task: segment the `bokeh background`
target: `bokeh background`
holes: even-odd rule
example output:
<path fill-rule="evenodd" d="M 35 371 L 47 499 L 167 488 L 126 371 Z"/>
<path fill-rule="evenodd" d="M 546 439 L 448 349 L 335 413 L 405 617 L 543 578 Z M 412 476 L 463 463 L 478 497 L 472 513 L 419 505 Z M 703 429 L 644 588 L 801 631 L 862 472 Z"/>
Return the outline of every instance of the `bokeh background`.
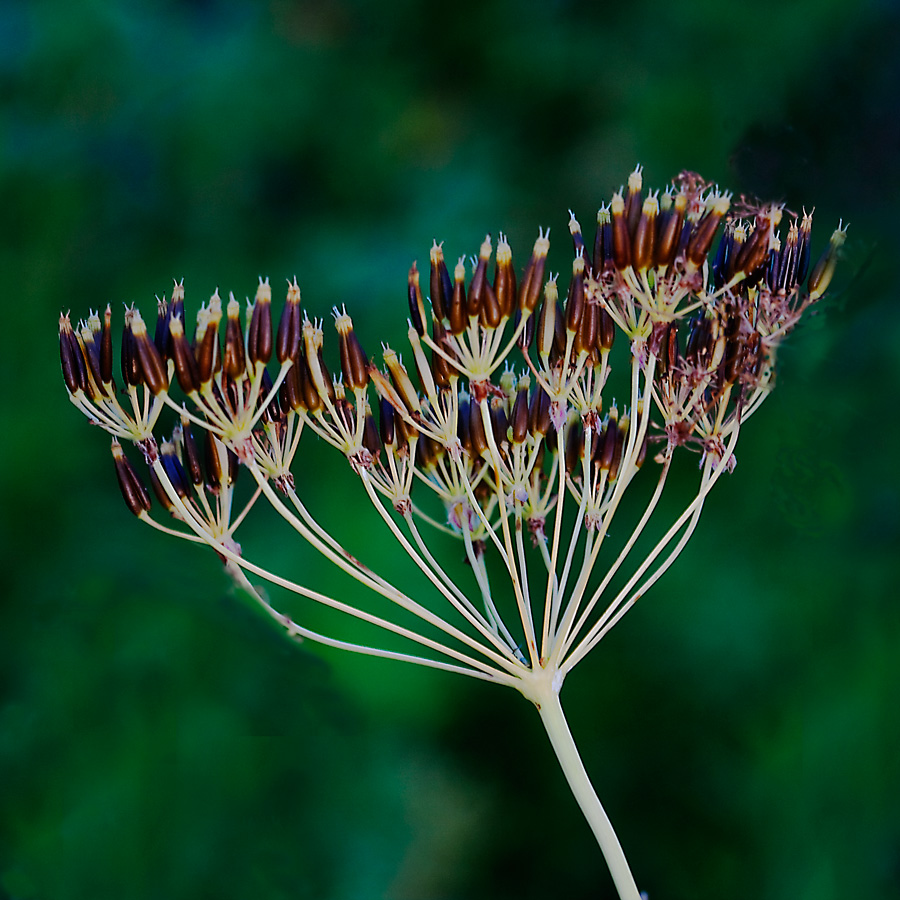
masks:
<path fill-rule="evenodd" d="M 69 405 L 58 370 L 57 313 L 138 300 L 152 320 L 153 297 L 184 276 L 191 311 L 216 288 L 252 295 L 258 274 L 299 278 L 306 307 L 321 314 L 346 301 L 369 350 L 404 333 L 406 268 L 443 237 L 451 257 L 475 250 L 486 231 L 506 230 L 522 261 L 540 223 L 559 235 L 550 263 L 567 266 L 566 209 L 586 222 L 639 161 L 649 184 L 661 185 L 687 167 L 738 191 L 816 208 L 816 249 L 841 217 L 853 224 L 833 295 L 786 347 L 777 391 L 742 437 L 737 471 L 713 494 L 697 536 L 672 571 L 568 680 L 563 696 L 574 733 L 641 885 L 653 900 L 892 898 L 900 895 L 900 663 L 898 425 L 900 321 L 896 277 L 900 73 L 898 5 L 886 2 L 565 2 L 330 2 L 5 0 L 0 6 L 0 267 L 4 282 L 0 373 L 0 897 L 27 900 L 135 898 L 379 899 L 613 897 L 612 885 L 531 709 L 515 694 L 442 674 L 291 645 L 231 590 L 214 556 L 142 528 L 120 503 L 105 439 Z M 298 475 L 311 505 L 364 557 L 394 567 L 392 545 L 362 512 L 362 493 L 340 459 L 313 449 Z M 255 516 L 242 541 L 277 569 L 329 585 L 331 573 L 271 515 Z"/>

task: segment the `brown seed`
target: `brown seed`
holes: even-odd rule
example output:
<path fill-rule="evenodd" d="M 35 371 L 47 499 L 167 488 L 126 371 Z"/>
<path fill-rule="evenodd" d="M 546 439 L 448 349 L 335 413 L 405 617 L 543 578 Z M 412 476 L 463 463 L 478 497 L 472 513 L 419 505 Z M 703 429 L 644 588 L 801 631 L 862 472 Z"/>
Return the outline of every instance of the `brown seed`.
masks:
<path fill-rule="evenodd" d="M 497 247 L 494 289 L 500 308 L 502 318 L 509 318 L 516 312 L 517 300 L 516 277 L 512 262 L 512 254 L 510 246 L 505 236 L 501 233 Z"/>
<path fill-rule="evenodd" d="M 658 267 L 666 267 L 672 264 L 675 258 L 682 233 L 685 214 L 687 206 L 687 196 L 681 192 L 674 197 L 671 207 L 663 212 L 658 221 L 658 232 L 654 247 L 653 264 Z"/>
<path fill-rule="evenodd" d="M 528 385 L 526 380 L 522 379 L 525 383 L 520 385 L 516 395 L 510 420 L 510 432 L 513 443 L 520 444 L 524 442 L 528 433 L 528 421 L 529 417 L 528 402 Z"/>
<path fill-rule="evenodd" d="M 574 348 L 576 354 L 590 354 L 594 349 L 596 344 L 599 321 L 600 308 L 598 303 L 586 303 L 584 309 L 578 331 L 575 337 Z"/>
<path fill-rule="evenodd" d="M 698 268 L 703 265 L 710 248 L 720 221 L 727 211 L 730 205 L 730 197 L 726 193 L 714 198 L 710 207 L 700 220 L 688 244 L 686 254 L 688 260 Z"/>
<path fill-rule="evenodd" d="M 571 333 L 577 333 L 584 311 L 585 304 L 584 293 L 584 258 L 579 255 L 573 261 L 572 277 L 570 282 L 566 304 L 566 330 Z"/>
<path fill-rule="evenodd" d="M 134 310 L 132 318 L 131 328 L 137 360 L 143 377 L 143 381 L 154 395 L 158 396 L 168 390 L 168 377 L 166 367 L 156 347 L 149 337 L 145 324 L 138 311 Z"/>
<path fill-rule="evenodd" d="M 408 302 L 411 320 L 412 324 L 419 336 L 423 336 L 425 332 L 426 315 L 420 285 L 420 277 L 414 260 L 408 274 Z"/>
<path fill-rule="evenodd" d="M 301 317 L 300 312 L 300 289 L 297 285 L 297 280 L 288 283 L 287 299 L 281 312 L 281 318 L 278 323 L 278 333 L 275 337 L 275 354 L 279 362 L 283 364 L 289 359 L 296 359 L 300 346 Z"/>
<path fill-rule="evenodd" d="M 549 230 L 545 233 L 539 230 L 539 235 L 535 242 L 532 253 L 519 289 L 519 306 L 522 311 L 531 314 L 535 311 L 543 293 L 543 280 L 547 254 L 549 250 Z"/>
<path fill-rule="evenodd" d="M 480 315 L 485 291 L 487 263 L 491 254 L 491 242 L 490 235 L 487 235 L 481 246 L 478 259 L 468 293 L 467 312 L 470 318 Z"/>
<path fill-rule="evenodd" d="M 194 485 L 199 486 L 203 481 L 203 475 L 199 448 L 191 430 L 191 423 L 183 411 L 181 418 L 181 436 L 183 452 L 183 461 L 191 481 Z"/>
<path fill-rule="evenodd" d="M 436 351 L 432 351 L 431 362 L 431 369 L 434 382 L 439 389 L 449 389 L 451 385 L 451 376 L 454 370 L 446 358 Z M 444 352 L 449 354 L 450 350 L 443 324 L 436 319 L 433 320 L 432 336 L 434 344 L 440 347 Z"/>
<path fill-rule="evenodd" d="M 112 442 L 112 451 L 118 484 L 123 497 L 128 508 L 134 515 L 139 517 L 151 509 L 151 500 L 148 492 L 130 461 L 126 457 L 118 440 L 114 438 Z"/>
<path fill-rule="evenodd" d="M 368 360 L 353 329 L 352 320 L 345 310 L 339 313 L 335 310 L 335 326 L 339 336 L 339 349 L 343 381 L 348 389 L 364 389 L 368 383 Z"/>
<path fill-rule="evenodd" d="M 453 284 L 443 254 L 442 245 L 435 241 L 430 252 L 430 297 L 435 319 L 441 322 L 447 317 L 453 292 Z"/>
<path fill-rule="evenodd" d="M 137 387 L 143 383 L 143 378 L 137 355 L 134 336 L 132 332 L 132 310 L 126 309 L 121 348 L 120 363 L 124 381 L 129 386 Z"/>
<path fill-rule="evenodd" d="M 633 264 L 636 271 L 641 272 L 646 271 L 653 263 L 656 232 L 656 221 L 659 209 L 658 199 L 651 195 L 644 201 L 633 239 Z"/>
<path fill-rule="evenodd" d="M 610 210 L 612 218 L 613 258 L 615 267 L 621 271 L 631 265 L 631 237 L 625 210 L 625 201 L 620 193 L 615 193 L 612 198 L 610 205 Z"/>
<path fill-rule="evenodd" d="M 540 384 L 536 384 L 533 392 L 529 409 L 529 430 L 533 436 L 548 436 L 551 427 L 550 408 L 550 400 L 549 396 Z"/>
<path fill-rule="evenodd" d="M 451 335 L 458 335 L 464 332 L 468 323 L 467 301 L 465 285 L 465 267 L 463 258 L 460 258 L 455 268 L 453 289 L 448 316 Z"/>
<path fill-rule="evenodd" d="M 840 225 L 833 233 L 828 245 L 814 267 L 809 277 L 808 287 L 810 299 L 814 301 L 820 298 L 826 291 L 832 280 L 836 265 L 839 251 L 846 239 L 846 229 Z"/>
<path fill-rule="evenodd" d="M 170 337 L 169 346 L 175 365 L 175 371 L 179 384 L 184 392 L 189 395 L 195 393 L 200 388 L 200 378 L 197 363 L 185 336 L 182 323 L 180 317 L 174 317 L 170 323 Z"/>
<path fill-rule="evenodd" d="M 112 382 L 113 352 L 112 344 L 111 323 L 112 314 L 110 305 L 108 304 L 104 314 L 100 345 L 100 371 L 102 383 L 109 386 Z"/>
<path fill-rule="evenodd" d="M 537 329 L 537 351 L 542 358 L 549 357 L 553 347 L 557 326 L 557 318 L 558 308 L 556 279 L 551 276 L 545 287 L 544 300 L 539 317 Z"/>
<path fill-rule="evenodd" d="M 473 455 L 478 456 L 484 455 L 489 446 L 484 426 L 481 410 L 481 405 L 477 402 L 471 401 L 469 405 L 469 435 L 472 447 Z"/>
<path fill-rule="evenodd" d="M 595 237 L 593 259 L 593 273 L 595 278 L 599 278 L 606 268 L 608 263 L 612 264 L 613 255 L 612 232 L 612 225 L 610 211 L 608 206 L 602 206 L 597 214 L 597 229 Z"/>
<path fill-rule="evenodd" d="M 271 310 L 271 289 L 267 278 L 264 282 L 261 278 L 252 309 L 248 332 L 247 349 L 251 362 L 255 367 L 258 363 L 267 364 L 271 358 L 273 350 L 273 340 Z"/>
<path fill-rule="evenodd" d="M 81 391 L 86 391 L 88 381 L 86 364 L 74 334 L 69 315 L 60 315 L 59 323 L 60 357 L 64 380 L 68 391 L 73 395 Z"/>
<path fill-rule="evenodd" d="M 600 306 L 597 330 L 597 349 L 601 351 L 610 351 L 614 342 L 616 330 L 615 323 L 612 317 L 606 309 Z"/>
<path fill-rule="evenodd" d="M 223 368 L 228 378 L 236 381 L 246 375 L 246 365 L 243 334 L 240 323 L 240 306 L 232 294 L 228 303 L 224 354 L 223 359 Z"/>

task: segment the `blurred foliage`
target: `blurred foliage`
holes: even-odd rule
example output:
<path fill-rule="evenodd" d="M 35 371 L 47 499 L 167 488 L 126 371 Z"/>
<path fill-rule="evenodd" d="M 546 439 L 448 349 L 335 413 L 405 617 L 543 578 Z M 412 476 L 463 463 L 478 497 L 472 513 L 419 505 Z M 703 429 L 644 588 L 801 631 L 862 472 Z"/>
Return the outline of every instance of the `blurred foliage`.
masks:
<path fill-rule="evenodd" d="M 216 288 L 252 294 L 258 273 L 298 277 L 310 311 L 348 303 L 365 345 L 402 334 L 406 269 L 439 236 L 453 256 L 476 249 L 485 231 L 505 230 L 522 259 L 540 223 L 563 236 L 568 206 L 585 221 L 639 160 L 656 186 L 688 167 L 739 191 L 817 208 L 817 247 L 842 215 L 853 223 L 835 295 L 786 348 L 779 389 L 742 437 L 737 472 L 714 492 L 698 534 L 675 568 L 568 681 L 564 697 L 574 733 L 641 885 L 653 898 L 884 898 L 900 896 L 900 610 L 897 599 L 900 498 L 896 461 L 900 325 L 888 233 L 898 197 L 900 25 L 896 4 L 803 0 L 790 4 L 522 2 L 411 3 L 85 0 L 6 0 L 0 7 L 0 268 L 5 278 L 0 448 L 0 896 L 25 900 L 129 898 L 344 898 L 612 897 L 612 885 L 533 713 L 517 696 L 435 673 L 291 645 L 229 588 L 214 557 L 141 528 L 120 504 L 104 439 L 67 404 L 56 351 L 56 314 L 125 301 L 146 304 L 184 275 L 191 310 Z M 356 507 L 361 498 L 342 460 L 314 448 L 302 480 L 311 504 L 360 552 L 394 567 L 392 545 Z M 257 516 L 245 539 L 275 566 L 345 589 L 271 517 Z"/>

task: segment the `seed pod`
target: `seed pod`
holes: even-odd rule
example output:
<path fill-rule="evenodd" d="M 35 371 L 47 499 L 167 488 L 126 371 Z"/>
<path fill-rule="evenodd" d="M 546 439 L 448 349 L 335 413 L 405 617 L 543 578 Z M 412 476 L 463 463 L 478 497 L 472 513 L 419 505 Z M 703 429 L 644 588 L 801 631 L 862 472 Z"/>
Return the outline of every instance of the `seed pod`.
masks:
<path fill-rule="evenodd" d="M 846 239 L 846 229 L 840 225 L 832 234 L 828 245 L 814 267 L 809 277 L 808 287 L 810 300 L 816 301 L 824 294 L 832 280 L 837 261 L 839 251 Z"/>
<path fill-rule="evenodd" d="M 677 335 L 678 331 L 677 322 L 673 321 L 666 326 L 662 339 L 659 352 L 659 356 L 660 370 L 661 374 L 671 375 L 678 361 L 679 352 Z"/>
<path fill-rule="evenodd" d="M 412 324 L 419 336 L 425 335 L 425 322 L 427 321 L 420 286 L 420 280 L 416 262 L 413 262 L 408 274 L 408 302 Z"/>
<path fill-rule="evenodd" d="M 88 384 L 87 367 L 74 333 L 70 319 L 69 314 L 61 315 L 59 321 L 60 356 L 63 375 L 66 386 L 70 394 L 76 394 L 80 391 L 87 391 Z"/>
<path fill-rule="evenodd" d="M 112 444 L 112 451 L 118 484 L 123 497 L 128 508 L 134 515 L 140 517 L 151 509 L 151 500 L 148 492 L 134 468 L 125 455 L 118 440 L 113 437 Z"/>
<path fill-rule="evenodd" d="M 532 253 L 519 289 L 519 308 L 525 313 L 532 314 L 535 310 L 543 292 L 543 280 L 547 254 L 549 250 L 549 230 L 545 233 L 539 230 L 539 235 L 535 242 Z"/>
<path fill-rule="evenodd" d="M 325 365 L 322 351 L 324 339 L 320 323 L 314 323 L 305 318 L 302 327 L 302 333 L 304 349 L 311 381 L 323 403 L 333 402 L 334 391 L 330 376 Z"/>
<path fill-rule="evenodd" d="M 620 271 L 626 269 L 631 263 L 631 240 L 628 222 L 625 211 L 625 202 L 621 193 L 617 192 L 612 198 L 610 205 L 610 210 L 612 218 L 613 256 L 615 267 Z"/>
<path fill-rule="evenodd" d="M 780 210 L 773 209 L 757 215 L 754 229 L 750 234 L 738 253 L 735 262 L 735 272 L 750 275 L 764 262 L 768 254 L 769 240 L 772 233 L 772 228 L 780 218 Z"/>
<path fill-rule="evenodd" d="M 644 202 L 636 228 L 634 232 L 632 251 L 633 255 L 633 264 L 636 271 L 641 272 L 646 271 L 653 263 L 656 232 L 656 221 L 659 210 L 659 205 L 657 197 L 651 194 Z"/>
<path fill-rule="evenodd" d="M 685 350 L 685 358 L 693 365 L 703 365 L 710 355 L 712 348 L 712 327 L 710 319 L 703 314 L 694 318 L 691 322 Z"/>
<path fill-rule="evenodd" d="M 517 296 L 515 271 L 512 264 L 512 252 L 506 237 L 501 233 L 497 244 L 494 290 L 500 309 L 501 318 L 506 319 L 512 316 L 517 310 Z"/>
<path fill-rule="evenodd" d="M 288 359 L 295 359 L 299 351 L 301 331 L 300 291 L 295 278 L 294 282 L 289 282 L 285 306 L 283 308 L 276 337 L 276 355 L 279 363 L 283 364 Z"/>
<path fill-rule="evenodd" d="M 812 222 L 812 213 L 807 214 L 804 210 L 804 214 L 799 227 L 798 263 L 796 278 L 798 284 L 803 284 L 808 272 L 810 257 L 810 242 Z"/>
<path fill-rule="evenodd" d="M 200 376 L 195 357 L 186 339 L 180 317 L 176 317 L 171 320 L 169 328 L 170 332 L 169 346 L 175 365 L 175 371 L 178 382 L 185 394 L 190 395 L 200 389 Z"/>
<path fill-rule="evenodd" d="M 607 310 L 601 305 L 599 308 L 599 315 L 597 329 L 597 349 L 600 351 L 610 351 L 614 342 L 616 329 L 614 320 Z"/>
<path fill-rule="evenodd" d="M 370 454 L 374 461 L 380 454 L 381 447 L 379 439 L 379 430 L 374 417 L 369 409 L 366 412 L 362 438 L 362 443 L 364 447 Z"/>
<path fill-rule="evenodd" d="M 615 453 L 616 435 L 618 428 L 615 419 L 610 418 L 604 426 L 598 433 L 598 440 L 595 445 L 594 453 L 592 458 L 594 463 L 602 470 L 609 470 L 612 464 Z"/>
<path fill-rule="evenodd" d="M 536 437 L 545 437 L 549 434 L 551 426 L 550 411 L 551 402 L 549 396 L 538 382 L 533 392 L 529 409 L 529 432 Z"/>
<path fill-rule="evenodd" d="M 221 319 L 221 302 L 217 290 L 210 299 L 209 306 L 198 313 L 197 328 L 195 339 L 195 355 L 201 384 L 206 384 L 211 381 L 214 373 L 220 364 L 219 327 Z"/>
<path fill-rule="evenodd" d="M 433 349 L 431 359 L 431 371 L 436 386 L 441 389 L 449 389 L 451 385 L 452 366 L 444 356 Z M 433 343 L 441 348 L 444 352 L 449 354 L 450 350 L 443 324 L 435 318 L 433 321 L 432 334 Z"/>
<path fill-rule="evenodd" d="M 345 309 L 339 314 L 335 307 L 335 326 L 339 336 L 339 345 L 342 375 L 344 383 L 348 389 L 364 389 L 368 383 L 368 360 L 353 329 L 352 321 Z"/>
<path fill-rule="evenodd" d="M 633 239 L 636 233 L 642 209 L 642 168 L 639 164 L 634 171 L 629 175 L 627 183 L 627 193 L 625 201 L 625 217 L 627 221 L 629 234 Z"/>
<path fill-rule="evenodd" d="M 435 241 L 430 252 L 430 297 L 434 318 L 440 323 L 447 317 L 453 292 L 453 284 L 444 259 L 442 245 Z"/>
<path fill-rule="evenodd" d="M 311 375 L 307 358 L 305 353 L 301 353 L 294 366 L 298 371 L 298 376 L 302 397 L 302 405 L 311 413 L 317 413 L 323 408 L 324 404 Z"/>
<path fill-rule="evenodd" d="M 491 401 L 490 410 L 490 416 L 491 424 L 495 445 L 499 448 L 503 443 L 507 441 L 507 432 L 509 424 L 508 418 L 502 400 L 496 398 Z"/>
<path fill-rule="evenodd" d="M 393 406 L 383 397 L 379 397 L 379 433 L 381 442 L 385 448 L 395 448 L 397 439 L 397 431 L 395 427 L 395 422 L 396 414 Z"/>
<path fill-rule="evenodd" d="M 468 394 L 464 392 L 460 394 L 458 403 L 457 426 L 457 436 L 463 448 L 470 458 L 476 455 L 471 438 L 470 425 L 470 412 L 472 405 Z"/>
<path fill-rule="evenodd" d="M 472 447 L 473 455 L 478 456 L 483 456 L 489 447 L 481 412 L 481 406 L 478 402 L 472 401 L 469 404 L 469 435 Z"/>
<path fill-rule="evenodd" d="M 713 284 L 717 290 L 722 288 L 728 281 L 727 272 L 735 248 L 734 231 L 734 224 L 727 221 L 723 235 L 719 243 L 712 265 Z"/>
<path fill-rule="evenodd" d="M 582 256 L 576 256 L 573 262 L 572 277 L 570 282 L 566 304 L 566 330 L 570 333 L 577 333 L 580 325 L 585 306 L 584 291 L 584 260 Z"/>
<path fill-rule="evenodd" d="M 240 305 L 232 293 L 230 294 L 227 309 L 225 344 L 223 359 L 223 368 L 229 379 L 236 381 L 246 375 L 246 364 L 243 334 L 240 323 Z"/>
<path fill-rule="evenodd" d="M 482 298 L 479 317 L 480 325 L 486 330 L 493 330 L 498 327 L 503 319 L 503 313 L 499 301 L 493 288 L 490 283 L 485 278 L 482 294 Z"/>
<path fill-rule="evenodd" d="M 176 455 L 174 443 L 166 441 L 161 444 L 159 457 L 166 475 L 177 495 L 183 500 L 188 498 L 191 493 L 190 482 L 181 461 Z"/>
<path fill-rule="evenodd" d="M 204 453 L 207 490 L 214 494 L 218 494 L 226 479 L 225 473 L 228 464 L 225 445 L 208 430 L 204 442 Z"/>
<path fill-rule="evenodd" d="M 191 430 L 191 423 L 184 411 L 181 417 L 181 439 L 183 454 L 183 462 L 192 483 L 196 486 L 200 486 L 204 482 L 199 449 Z"/>
<path fill-rule="evenodd" d="M 100 347 L 100 371 L 102 383 L 107 386 L 112 384 L 113 350 L 112 345 L 111 322 L 112 313 L 109 303 L 104 313 L 104 317 L 101 334 Z"/>
<path fill-rule="evenodd" d="M 184 310 L 184 289 L 183 278 L 181 282 L 174 282 L 172 293 L 168 304 L 167 315 L 167 328 L 173 318 L 180 318 L 183 322 L 185 321 Z"/>
<path fill-rule="evenodd" d="M 389 370 L 394 387 L 401 398 L 405 407 L 412 413 L 419 412 L 421 408 L 418 394 L 409 376 L 398 355 L 391 348 L 386 347 L 383 354 L 384 361 Z"/>
<path fill-rule="evenodd" d="M 140 386 L 143 382 L 143 377 L 138 358 L 132 327 L 133 310 L 126 308 L 122 340 L 120 361 L 123 378 L 126 384 L 131 387 Z"/>
<path fill-rule="evenodd" d="M 605 270 L 608 265 L 613 265 L 613 247 L 612 224 L 609 206 L 605 205 L 598 210 L 597 217 L 597 229 L 595 237 L 593 260 L 593 272 L 595 277 L 599 277 Z"/>
<path fill-rule="evenodd" d="M 280 408 L 286 412 L 290 410 L 298 412 L 306 408 L 300 380 L 300 366 L 298 361 L 294 361 L 285 375 L 279 390 Z"/>
<path fill-rule="evenodd" d="M 416 443 L 416 465 L 423 470 L 428 471 L 434 468 L 435 464 L 435 443 L 426 435 L 421 435 Z"/>
<path fill-rule="evenodd" d="M 556 280 L 552 275 L 545 286 L 544 295 L 544 300 L 539 318 L 537 330 L 537 350 L 542 359 L 548 358 L 552 350 L 557 329 L 558 298 Z"/>
<path fill-rule="evenodd" d="M 612 457 L 609 467 L 609 474 L 608 479 L 610 483 L 616 480 L 621 462 L 623 451 L 625 438 L 629 424 L 627 417 L 623 417 L 622 421 L 617 424 L 611 422 L 608 428 L 612 435 L 607 435 L 606 443 L 612 442 L 613 446 Z"/>
<path fill-rule="evenodd" d="M 473 277 L 469 287 L 467 305 L 467 313 L 470 319 L 480 315 L 485 293 L 487 264 L 491 254 L 491 237 L 487 235 L 481 246 Z"/>
<path fill-rule="evenodd" d="M 578 332 L 575 337 L 574 348 L 577 355 L 589 354 L 594 350 L 596 345 L 599 322 L 600 307 L 597 301 L 585 304 Z"/>
<path fill-rule="evenodd" d="M 509 436 L 514 444 L 520 444 L 525 441 L 528 433 L 528 421 L 529 417 L 528 402 L 528 392 L 529 382 L 527 377 L 523 377 L 519 382 L 510 420 Z"/>
<path fill-rule="evenodd" d="M 154 344 L 150 339 L 145 324 L 138 311 L 134 309 L 131 324 L 131 332 L 133 336 L 135 354 L 142 376 L 142 380 L 156 397 L 168 390 L 168 378 L 166 366 Z"/>
<path fill-rule="evenodd" d="M 713 241 L 716 231 L 721 220 L 730 207 L 730 194 L 715 195 L 711 200 L 711 204 L 699 222 L 687 246 L 686 256 L 690 263 L 699 268 L 703 265 Z"/>
<path fill-rule="evenodd" d="M 687 206 L 687 196 L 682 190 L 673 198 L 671 207 L 663 211 L 659 218 L 653 257 L 654 266 L 662 268 L 667 267 L 673 263 L 676 256 L 680 239 L 684 229 L 684 222 Z"/>
<path fill-rule="evenodd" d="M 464 332 L 468 323 L 467 301 L 465 285 L 465 268 L 464 259 L 462 256 L 457 263 L 454 272 L 454 283 L 448 316 L 451 335 L 458 335 Z"/>
<path fill-rule="evenodd" d="M 787 238 L 781 251 L 779 263 L 779 271 L 777 281 L 777 286 L 773 286 L 774 290 L 792 291 L 797 286 L 797 275 L 799 263 L 800 238 L 797 223 L 792 222 L 789 228 Z"/>
<path fill-rule="evenodd" d="M 250 360 L 254 367 L 259 363 L 267 364 L 271 358 L 273 349 L 273 340 L 271 310 L 271 289 L 267 278 L 260 281 L 252 308 L 247 338 L 247 349 Z"/>

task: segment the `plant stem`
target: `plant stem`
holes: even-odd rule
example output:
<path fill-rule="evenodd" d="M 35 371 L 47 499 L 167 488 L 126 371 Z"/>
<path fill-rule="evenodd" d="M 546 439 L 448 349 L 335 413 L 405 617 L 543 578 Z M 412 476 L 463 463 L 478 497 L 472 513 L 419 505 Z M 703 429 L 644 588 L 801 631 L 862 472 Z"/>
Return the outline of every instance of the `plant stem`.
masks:
<path fill-rule="evenodd" d="M 601 848 L 621 900 L 642 900 L 621 846 L 611 824 L 589 779 L 566 721 L 559 698 L 558 692 L 549 685 L 534 701 L 567 781 Z"/>

